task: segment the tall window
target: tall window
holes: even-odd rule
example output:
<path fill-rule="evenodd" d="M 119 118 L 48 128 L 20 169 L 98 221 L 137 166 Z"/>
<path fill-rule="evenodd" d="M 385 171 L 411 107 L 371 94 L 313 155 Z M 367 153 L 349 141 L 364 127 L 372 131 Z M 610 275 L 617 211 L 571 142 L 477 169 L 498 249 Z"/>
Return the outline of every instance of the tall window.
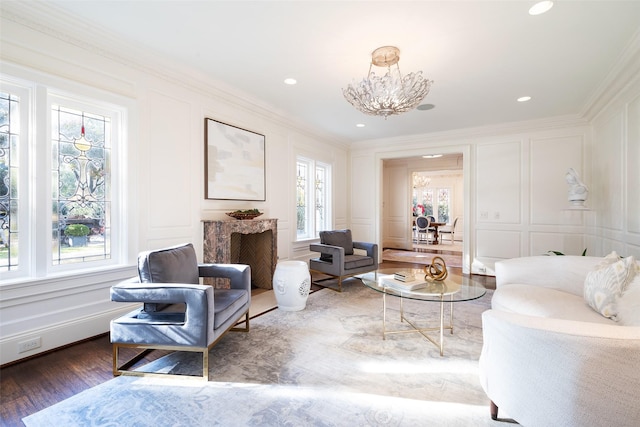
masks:
<path fill-rule="evenodd" d="M 297 238 L 302 239 L 317 238 L 321 230 L 326 230 L 331 228 L 331 199 L 330 195 L 331 183 L 331 169 L 330 165 L 307 158 L 302 157 L 298 157 L 296 165 L 296 192 L 297 226 Z"/>
<path fill-rule="evenodd" d="M 115 236 L 121 232 L 123 223 L 115 208 L 112 196 L 122 184 L 115 171 L 119 170 L 117 150 L 120 140 L 123 108 L 104 102 L 76 98 L 67 94 L 60 96 L 35 83 L 15 83 L 3 76 L 0 80 L 0 274 L 9 279 L 16 278 L 43 277 L 54 271 L 79 269 L 114 264 L 120 261 L 119 257 L 114 257 L 112 248 L 118 243 Z M 39 130 L 30 136 L 29 129 Z"/>
<path fill-rule="evenodd" d="M 53 167 L 52 172 L 53 241 L 52 246 L 54 250 L 52 261 L 54 265 L 82 261 L 105 259 L 110 257 L 110 227 L 111 199 L 110 191 L 111 127 L 111 119 L 102 115 L 65 107 L 60 105 L 53 105 L 51 110 Z"/>
<path fill-rule="evenodd" d="M 17 269 L 19 264 L 19 247 L 18 240 L 19 226 L 18 215 L 18 199 L 20 131 L 20 98 L 14 94 L 0 92 L 0 271 L 9 271 Z"/>

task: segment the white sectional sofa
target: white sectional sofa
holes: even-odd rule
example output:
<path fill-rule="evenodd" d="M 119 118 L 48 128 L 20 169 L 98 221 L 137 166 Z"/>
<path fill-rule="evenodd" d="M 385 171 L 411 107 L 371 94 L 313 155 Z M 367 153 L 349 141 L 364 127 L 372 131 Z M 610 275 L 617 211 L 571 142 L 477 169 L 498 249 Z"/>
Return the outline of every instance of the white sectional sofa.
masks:
<path fill-rule="evenodd" d="M 631 258 L 616 262 L 609 256 L 605 258 L 572 256 L 535 256 L 496 262 L 496 289 L 492 298 L 492 309 L 482 314 L 484 340 L 480 363 L 480 381 L 491 402 L 491 416 L 495 419 L 500 414 L 514 419 L 525 427 L 546 426 L 608 426 L 640 426 L 640 266 Z M 605 317 L 584 300 L 585 283 L 600 286 L 603 273 L 624 264 L 629 272 L 613 304 L 607 308 L 597 307 L 611 317 Z M 588 295 L 599 303 L 606 304 L 602 292 L 589 290 Z"/>

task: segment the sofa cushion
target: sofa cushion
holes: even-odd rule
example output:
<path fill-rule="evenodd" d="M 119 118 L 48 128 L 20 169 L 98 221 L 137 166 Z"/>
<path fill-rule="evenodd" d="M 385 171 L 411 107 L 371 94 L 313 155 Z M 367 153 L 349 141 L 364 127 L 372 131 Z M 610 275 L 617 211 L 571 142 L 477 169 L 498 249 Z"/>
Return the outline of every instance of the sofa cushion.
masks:
<path fill-rule="evenodd" d="M 346 255 L 353 255 L 354 251 L 353 246 L 352 234 L 350 229 L 341 230 L 320 231 L 320 243 L 333 246 L 338 246 L 343 248 Z M 329 254 L 321 254 L 320 258 L 324 261 L 332 262 L 332 256 Z"/>
<path fill-rule="evenodd" d="M 584 293 L 584 299 L 591 307 L 603 316 L 616 320 L 617 316 L 616 301 L 620 297 L 635 274 L 636 264 L 633 256 L 622 259 L 616 261 L 617 254 L 615 252 L 605 257 L 599 268 L 588 273 L 585 280 Z"/>
<path fill-rule="evenodd" d="M 582 297 L 571 293 L 535 285 L 516 284 L 498 288 L 494 293 L 491 303 L 493 309 L 539 317 L 562 319 L 605 324 L 616 324 L 612 321 L 598 314 L 587 305 Z"/>

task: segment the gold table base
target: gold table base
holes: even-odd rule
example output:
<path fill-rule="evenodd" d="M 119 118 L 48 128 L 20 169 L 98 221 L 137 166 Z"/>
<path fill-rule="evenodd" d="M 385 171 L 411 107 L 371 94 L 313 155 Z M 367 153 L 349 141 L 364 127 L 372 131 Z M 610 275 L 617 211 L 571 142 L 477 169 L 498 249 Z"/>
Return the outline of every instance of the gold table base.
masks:
<path fill-rule="evenodd" d="M 444 308 L 445 302 L 444 295 L 440 297 L 440 327 L 422 328 L 417 327 L 412 321 L 405 317 L 403 304 L 404 298 L 400 296 L 400 321 L 405 322 L 410 325 L 413 329 L 395 330 L 387 330 L 386 325 L 386 318 L 387 306 L 386 301 L 387 293 L 383 291 L 383 341 L 387 335 L 409 333 L 419 333 L 425 338 L 439 348 L 440 352 L 440 356 L 444 356 L 444 329 L 450 330 L 450 334 L 453 334 L 453 297 L 450 295 L 450 312 L 449 325 L 445 327 L 444 320 Z M 425 332 L 439 331 L 439 342 L 434 339 Z"/>

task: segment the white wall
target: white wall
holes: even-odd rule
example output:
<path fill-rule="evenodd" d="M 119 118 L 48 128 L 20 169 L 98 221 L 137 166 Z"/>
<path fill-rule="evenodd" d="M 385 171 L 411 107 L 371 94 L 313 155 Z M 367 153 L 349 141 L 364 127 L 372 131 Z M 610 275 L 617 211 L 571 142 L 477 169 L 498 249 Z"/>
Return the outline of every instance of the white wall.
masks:
<path fill-rule="evenodd" d="M 640 257 L 640 76 L 636 74 L 636 79 L 626 87 L 618 97 L 600 113 L 593 123 L 592 168 L 591 192 L 594 196 L 592 202 L 596 212 L 594 234 L 592 240 L 598 254 L 606 254 L 615 249 L 619 255 Z"/>
<path fill-rule="evenodd" d="M 352 149 L 353 157 L 368 154 L 370 161 L 366 166 L 372 171 L 376 171 L 376 158 L 397 158 L 402 155 L 407 157 L 424 153 L 424 149 L 454 152 L 460 148 L 468 152 L 469 167 L 464 167 L 465 184 L 464 189 L 463 239 L 465 245 L 465 270 L 480 273 L 491 272 L 494 262 L 500 259 L 544 253 L 548 250 L 557 250 L 569 253 L 580 253 L 584 246 L 585 218 L 583 213 L 567 212 L 568 205 L 564 175 L 569 167 L 576 168 L 588 182 L 587 161 L 589 126 L 573 124 L 549 129 L 528 130 L 522 133 L 504 134 L 496 130 L 496 135 L 490 135 L 491 129 L 483 129 L 484 136 L 476 136 L 479 132 L 473 129 L 466 137 L 443 135 L 414 136 L 405 140 L 383 141 L 366 141 L 361 155 L 359 148 Z M 359 193 L 365 191 L 365 184 L 354 180 L 352 192 Z M 401 145 L 404 151 L 396 150 Z"/>
<path fill-rule="evenodd" d="M 4 280 L 0 286 L 0 365 L 108 331 L 110 319 L 131 307 L 109 302 L 109 287 L 118 281 L 136 274 L 135 259 L 139 251 L 185 242 L 193 242 L 201 260 L 202 246 L 202 219 L 228 219 L 223 212 L 254 207 L 266 212 L 263 217 L 278 219 L 278 254 L 280 259 L 295 257 L 308 251 L 308 242 L 295 244 L 295 155 L 304 150 L 321 154 L 324 160 L 333 164 L 335 213 L 338 224 L 347 226 L 347 147 L 324 136 L 312 134 L 303 126 L 277 114 L 247 96 L 232 93 L 190 70 L 174 69 L 177 64 L 162 64 L 144 52 L 134 52 L 115 41 L 94 33 L 73 34 L 68 31 L 78 27 L 63 16 L 40 16 L 36 5 L 28 14 L 20 14 L 19 4 L 16 11 L 2 13 L 0 58 L 3 73 L 24 74 L 45 80 L 47 84 L 61 83 L 75 90 L 99 91 L 126 99 L 129 116 L 127 167 L 128 196 L 125 200 L 130 235 L 129 250 L 123 265 L 110 270 L 14 283 Z M 265 135 L 266 141 L 266 202 L 204 200 L 204 120 L 205 116 Z M 17 343 L 40 336 L 43 346 L 30 352 L 17 354 Z"/>

